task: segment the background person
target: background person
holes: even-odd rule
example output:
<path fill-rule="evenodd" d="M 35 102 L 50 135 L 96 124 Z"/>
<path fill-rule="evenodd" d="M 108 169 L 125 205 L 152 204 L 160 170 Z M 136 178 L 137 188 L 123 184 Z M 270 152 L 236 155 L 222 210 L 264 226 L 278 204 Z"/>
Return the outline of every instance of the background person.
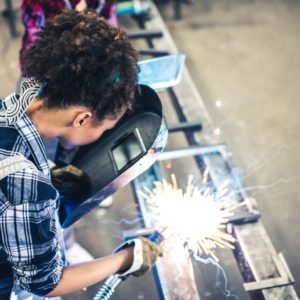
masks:
<path fill-rule="evenodd" d="M 35 41 L 37 32 L 39 32 L 47 20 L 51 19 L 65 10 L 71 10 L 82 11 L 86 9 L 86 8 L 93 9 L 97 15 L 104 17 L 108 22 L 110 24 L 116 26 L 117 24 L 116 12 L 112 0 L 23 0 L 21 7 L 21 17 L 24 28 L 24 32 L 19 56 L 21 73 L 23 77 L 26 77 L 24 68 L 25 60 L 25 51 L 30 48 L 33 42 Z"/>

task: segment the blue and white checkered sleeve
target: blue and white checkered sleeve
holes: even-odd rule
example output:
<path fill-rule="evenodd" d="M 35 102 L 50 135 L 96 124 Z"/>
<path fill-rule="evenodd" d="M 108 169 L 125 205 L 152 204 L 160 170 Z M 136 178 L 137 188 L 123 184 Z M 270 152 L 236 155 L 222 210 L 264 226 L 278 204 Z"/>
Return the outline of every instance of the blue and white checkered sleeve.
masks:
<path fill-rule="evenodd" d="M 57 192 L 52 186 L 47 177 L 39 171 L 28 168 L 22 171 L 13 174 L 1 181 L 1 189 L 6 198 L 6 209 L 0 216 L 0 243 L 7 256 L 8 261 L 12 264 L 14 276 L 21 288 L 38 295 L 45 295 L 54 289 L 60 280 L 63 264 L 60 248 L 60 232 L 57 214 L 57 208 L 58 204 L 56 200 Z"/>

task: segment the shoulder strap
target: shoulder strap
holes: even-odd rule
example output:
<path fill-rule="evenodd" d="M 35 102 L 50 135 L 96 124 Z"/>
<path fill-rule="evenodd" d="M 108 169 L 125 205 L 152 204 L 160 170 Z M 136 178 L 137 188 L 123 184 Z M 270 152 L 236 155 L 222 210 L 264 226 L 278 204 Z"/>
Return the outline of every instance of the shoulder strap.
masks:
<path fill-rule="evenodd" d="M 33 162 L 32 162 L 25 158 L 22 154 L 18 154 L 7 158 L 2 160 L 0 160 L 0 180 L 1 180 L 7 176 L 24 169 L 28 167 L 35 169 L 37 169 Z"/>

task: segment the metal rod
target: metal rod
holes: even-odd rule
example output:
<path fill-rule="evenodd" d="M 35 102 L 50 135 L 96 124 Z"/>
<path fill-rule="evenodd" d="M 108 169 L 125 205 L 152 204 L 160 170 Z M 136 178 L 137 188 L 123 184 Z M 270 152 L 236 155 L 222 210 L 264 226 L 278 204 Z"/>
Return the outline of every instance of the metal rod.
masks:
<path fill-rule="evenodd" d="M 201 130 L 202 128 L 202 124 L 198 122 L 180 122 L 179 124 L 169 125 L 168 128 L 168 132 L 171 133 L 184 130 Z"/>
<path fill-rule="evenodd" d="M 149 49 L 142 49 L 138 50 L 140 55 L 147 55 L 155 57 L 166 56 L 170 54 L 168 51 L 159 50 Z"/>
<path fill-rule="evenodd" d="M 176 149 L 171 150 L 167 150 L 159 154 L 158 160 L 161 161 L 166 160 L 177 159 L 191 156 L 202 155 L 209 153 L 216 152 L 225 147 L 225 145 L 223 144 L 219 144 L 215 145 L 208 145 L 206 146 L 202 145 L 196 146 L 192 146 L 188 148 Z"/>
<path fill-rule="evenodd" d="M 164 249 L 165 249 L 163 258 L 157 261 L 155 269 L 157 273 L 156 278 L 160 293 L 160 300 L 166 300 L 172 299 L 181 300 L 200 300 L 199 292 L 198 292 L 191 262 L 184 248 L 179 247 L 173 248 L 171 239 L 165 241 Z M 138 192 L 136 191 L 141 190 L 145 187 L 152 187 L 153 181 L 157 181 L 161 178 L 160 173 L 161 171 L 158 165 L 154 165 L 132 182 L 133 191 L 139 208 L 144 226 L 149 227 L 155 227 L 148 213 L 148 208 L 147 204 Z M 178 275 L 180 271 L 180 284 L 178 284 Z M 180 262 L 180 268 L 174 263 L 175 262 Z"/>
<path fill-rule="evenodd" d="M 140 30 L 142 31 L 132 32 L 128 33 L 128 35 L 129 39 L 133 40 L 137 39 L 152 38 L 159 38 L 163 37 L 163 33 L 160 31 Z"/>

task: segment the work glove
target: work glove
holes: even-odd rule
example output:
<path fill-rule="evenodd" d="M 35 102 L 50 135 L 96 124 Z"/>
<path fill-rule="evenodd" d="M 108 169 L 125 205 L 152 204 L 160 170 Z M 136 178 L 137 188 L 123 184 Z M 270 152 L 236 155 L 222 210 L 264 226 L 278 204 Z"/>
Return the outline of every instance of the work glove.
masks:
<path fill-rule="evenodd" d="M 128 247 L 133 246 L 133 262 L 130 268 L 122 273 L 117 274 L 120 278 L 125 279 L 128 275 L 132 275 L 138 277 L 144 274 L 152 268 L 156 261 L 157 257 L 163 255 L 161 247 L 152 242 L 149 239 L 142 237 L 136 238 L 125 242 L 116 248 L 112 253 L 116 253 Z"/>
<path fill-rule="evenodd" d="M 74 200 L 81 198 L 85 195 L 90 191 L 91 183 L 88 175 L 81 170 L 76 167 L 72 165 L 68 165 L 61 168 L 55 167 L 51 169 L 51 177 L 52 183 L 55 187 L 64 197 L 68 199 Z"/>

